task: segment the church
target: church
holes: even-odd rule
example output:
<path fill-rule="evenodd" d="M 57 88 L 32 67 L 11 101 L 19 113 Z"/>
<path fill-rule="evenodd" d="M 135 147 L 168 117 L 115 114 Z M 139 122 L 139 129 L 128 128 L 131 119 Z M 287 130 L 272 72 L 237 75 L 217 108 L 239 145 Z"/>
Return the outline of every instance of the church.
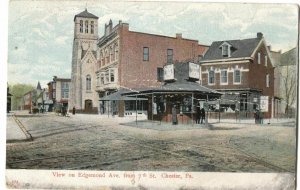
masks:
<path fill-rule="evenodd" d="M 79 112 L 89 113 L 106 114 L 110 109 L 114 109 L 116 114 L 122 117 L 126 115 L 131 115 L 130 110 L 130 101 L 123 100 L 109 103 L 102 100 L 109 95 L 118 91 L 125 90 L 158 87 L 162 83 L 158 78 L 158 68 L 162 68 L 165 64 L 172 64 L 176 62 L 189 61 L 196 63 L 201 59 L 207 50 L 208 46 L 199 44 L 198 40 L 189 39 L 183 38 L 181 33 L 174 34 L 174 37 L 131 31 L 128 23 L 124 23 L 120 21 L 114 26 L 111 19 L 105 26 L 104 32 L 100 38 L 98 35 L 98 21 L 100 18 L 86 10 L 74 16 L 74 34 L 72 58 L 71 83 L 69 109 L 76 108 Z M 147 100 L 141 100 L 140 104 L 147 108 Z"/>

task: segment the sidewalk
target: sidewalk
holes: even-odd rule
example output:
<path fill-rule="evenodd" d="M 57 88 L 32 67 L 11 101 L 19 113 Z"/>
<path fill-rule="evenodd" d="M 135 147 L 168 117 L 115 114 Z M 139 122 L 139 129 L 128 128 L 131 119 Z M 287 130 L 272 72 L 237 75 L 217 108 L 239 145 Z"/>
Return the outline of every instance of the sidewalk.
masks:
<path fill-rule="evenodd" d="M 8 113 L 7 116 L 6 122 L 7 120 L 6 127 L 6 142 L 17 141 L 25 140 L 27 139 L 26 136 L 21 129 L 17 124 L 13 118 L 12 115 L 12 113 Z"/>

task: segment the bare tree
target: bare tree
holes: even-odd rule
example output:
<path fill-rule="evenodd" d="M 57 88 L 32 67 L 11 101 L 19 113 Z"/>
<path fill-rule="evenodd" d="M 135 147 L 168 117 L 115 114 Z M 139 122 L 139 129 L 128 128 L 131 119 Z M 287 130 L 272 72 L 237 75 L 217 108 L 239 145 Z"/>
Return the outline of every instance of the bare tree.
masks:
<path fill-rule="evenodd" d="M 296 48 L 289 51 L 284 54 L 283 55 L 281 59 L 280 72 L 281 81 L 282 97 L 285 101 L 286 103 L 285 108 L 285 112 L 287 115 L 292 106 L 293 107 L 297 98 L 297 54 L 295 53 Z"/>

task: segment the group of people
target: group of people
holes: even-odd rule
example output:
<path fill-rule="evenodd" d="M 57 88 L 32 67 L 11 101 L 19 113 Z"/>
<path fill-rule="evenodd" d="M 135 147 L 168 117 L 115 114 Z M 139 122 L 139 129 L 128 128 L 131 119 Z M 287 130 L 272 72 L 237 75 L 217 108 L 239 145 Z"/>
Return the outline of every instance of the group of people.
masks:
<path fill-rule="evenodd" d="M 203 121 L 205 121 L 205 111 L 203 107 L 202 108 L 198 107 L 197 108 L 196 123 L 197 124 L 203 124 Z"/>

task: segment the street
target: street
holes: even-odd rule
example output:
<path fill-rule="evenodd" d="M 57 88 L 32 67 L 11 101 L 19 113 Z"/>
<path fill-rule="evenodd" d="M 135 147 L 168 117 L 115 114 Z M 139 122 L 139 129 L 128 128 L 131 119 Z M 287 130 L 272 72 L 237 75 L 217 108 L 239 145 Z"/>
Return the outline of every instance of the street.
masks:
<path fill-rule="evenodd" d="M 33 141 L 7 142 L 6 169 L 57 169 L 80 170 L 125 170 L 174 171 L 245 172 L 295 172 L 296 150 L 296 127 L 264 126 L 228 124 L 217 123 L 210 128 L 196 125 L 191 126 L 169 126 L 149 121 L 140 121 L 136 124 L 134 118 L 102 117 L 98 115 L 90 115 L 78 114 L 67 117 L 58 116 L 52 113 L 47 114 L 25 115 L 17 114 L 17 118 L 24 124 L 33 137 Z"/>

